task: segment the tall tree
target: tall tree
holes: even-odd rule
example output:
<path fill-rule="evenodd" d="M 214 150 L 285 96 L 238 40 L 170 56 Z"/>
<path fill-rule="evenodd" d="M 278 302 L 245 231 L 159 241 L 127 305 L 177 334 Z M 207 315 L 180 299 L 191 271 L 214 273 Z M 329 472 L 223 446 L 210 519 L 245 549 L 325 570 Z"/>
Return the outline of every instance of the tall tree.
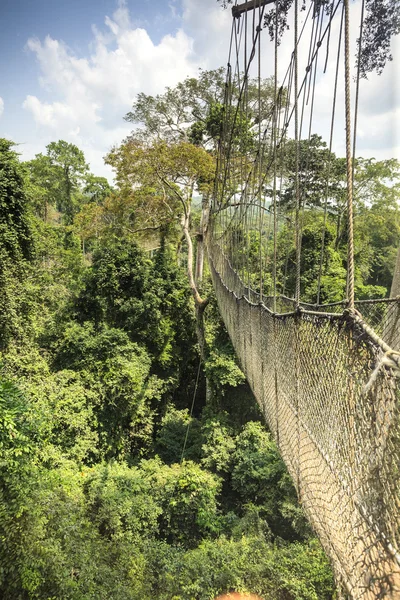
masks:
<path fill-rule="evenodd" d="M 248 82 L 246 110 L 240 109 L 236 115 L 234 110 L 226 112 L 223 102 L 227 93 L 232 99 L 232 105 L 239 97 L 240 91 L 234 77 L 226 77 L 225 68 L 209 71 L 200 70 L 198 78 L 187 78 L 175 87 L 166 89 L 165 93 L 154 96 L 139 94 L 130 112 L 124 117 L 127 121 L 142 126 L 132 131 L 135 138 L 166 140 L 170 142 L 184 141 L 189 142 L 210 152 L 215 156 L 222 137 L 223 130 L 227 128 L 227 120 L 231 125 L 235 124 L 233 138 L 229 142 L 237 154 L 246 155 L 250 165 L 254 141 L 258 134 L 258 126 L 260 119 L 262 124 L 266 123 L 271 114 L 274 98 L 274 84 L 271 78 L 262 80 L 259 92 L 258 81 L 252 79 Z M 210 197 L 207 193 L 203 193 L 202 217 L 199 226 L 197 241 L 196 280 L 201 281 L 203 269 L 204 243 Z M 243 169 L 243 159 L 237 161 L 237 183 L 231 192 L 232 196 L 240 185 L 239 177 L 245 177 L 248 169 Z"/>
<path fill-rule="evenodd" d="M 18 160 L 18 155 L 13 149 L 14 143 L 5 139 L 0 139 L 0 350 L 5 348 L 10 338 L 15 332 L 20 317 L 18 309 L 20 298 L 20 292 L 18 285 L 23 275 L 27 261 L 32 260 L 34 256 L 34 245 L 28 199 L 26 194 L 24 172 Z"/>
<path fill-rule="evenodd" d="M 215 70 L 207 71 L 200 70 L 198 78 L 187 78 L 174 88 L 167 88 L 163 94 L 152 96 L 140 93 L 133 105 L 132 109 L 125 117 L 126 121 L 144 126 L 143 135 L 175 141 L 184 140 L 216 152 L 220 138 L 222 123 L 225 117 L 223 102 L 227 89 L 234 105 L 241 92 L 234 80 L 226 80 L 224 67 Z M 272 78 L 262 79 L 259 93 L 257 80 L 250 79 L 248 83 L 246 118 L 243 114 L 236 116 L 237 128 L 237 137 L 241 139 L 257 124 L 260 118 L 263 123 L 270 117 L 274 99 L 273 95 L 274 87 Z M 139 130 L 135 130 L 135 135 L 140 134 Z"/>
<path fill-rule="evenodd" d="M 207 194 L 213 179 L 215 168 L 214 160 L 206 151 L 187 142 L 168 143 L 162 140 L 147 144 L 141 139 L 130 138 L 118 148 L 114 149 L 105 160 L 116 169 L 116 180 L 122 195 L 129 195 L 135 207 L 136 230 L 147 227 L 160 228 L 167 223 L 180 225 L 187 245 L 187 271 L 190 288 L 195 302 L 198 330 L 198 336 L 201 355 L 205 359 L 205 342 L 203 322 L 203 313 L 208 300 L 202 299 L 195 281 L 193 269 L 193 243 L 190 229 L 193 191 L 197 189 Z"/>
<path fill-rule="evenodd" d="M 47 154 L 53 166 L 58 167 L 60 175 L 57 198 L 57 208 L 63 213 L 66 224 L 72 224 L 75 215 L 79 209 L 79 195 L 80 187 L 88 170 L 83 152 L 76 146 L 63 140 L 56 142 L 51 142 L 47 147 Z"/>
<path fill-rule="evenodd" d="M 84 177 L 82 192 L 84 196 L 84 200 L 88 202 L 97 204 L 101 204 L 109 197 L 113 190 L 112 186 L 110 185 L 108 181 L 105 177 L 100 177 L 89 173 Z"/>
<path fill-rule="evenodd" d="M 49 216 L 49 209 L 56 206 L 62 174 L 59 167 L 56 167 L 49 156 L 39 153 L 31 160 L 24 163 L 26 169 L 28 174 L 27 181 L 27 191 L 30 197 L 35 213 L 47 223 Z"/>

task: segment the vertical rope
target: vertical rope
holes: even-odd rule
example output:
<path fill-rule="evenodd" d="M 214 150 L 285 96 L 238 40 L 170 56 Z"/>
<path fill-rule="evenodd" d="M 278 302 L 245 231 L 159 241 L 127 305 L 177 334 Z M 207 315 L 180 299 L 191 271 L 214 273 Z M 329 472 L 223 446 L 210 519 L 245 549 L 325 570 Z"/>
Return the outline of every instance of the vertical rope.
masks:
<path fill-rule="evenodd" d="M 356 153 L 357 126 L 358 111 L 359 97 L 360 73 L 360 67 L 362 46 L 363 28 L 364 22 L 364 18 L 365 0 L 363 0 L 362 4 L 360 22 L 360 36 L 358 42 L 357 74 L 356 77 L 356 90 L 354 114 L 353 144 L 352 161 L 352 184 L 354 188 L 354 185 L 355 157 Z"/>
<path fill-rule="evenodd" d="M 259 32 L 258 41 L 258 119 L 259 123 L 258 132 L 258 168 L 259 172 L 258 183 L 259 222 L 259 260 L 260 282 L 260 301 L 263 302 L 263 223 L 264 217 L 262 207 L 262 187 L 261 183 L 262 173 L 262 163 L 261 140 L 261 32 Z M 259 5 L 259 23 L 261 22 L 261 2 Z M 262 27 L 259 24 L 258 27 Z"/>
<path fill-rule="evenodd" d="M 295 104 L 294 108 L 295 116 L 295 134 L 296 156 L 295 179 L 296 211 L 295 223 L 296 233 L 296 273 L 295 298 L 296 306 L 299 307 L 300 297 L 300 263 L 301 259 L 300 236 L 300 225 L 299 221 L 300 205 L 299 174 L 299 149 L 298 96 L 298 0 L 295 0 L 294 47 L 294 100 Z"/>
<path fill-rule="evenodd" d="M 322 274 L 325 245 L 326 228 L 327 218 L 328 191 L 331 165 L 332 158 L 331 158 L 333 139 L 335 116 L 336 109 L 337 91 L 339 69 L 341 46 L 343 25 L 344 7 L 343 7 L 340 26 L 336 67 L 334 89 L 332 109 L 332 114 L 330 134 L 329 153 L 329 160 L 326 185 L 325 190 L 324 215 L 323 230 L 321 240 L 321 249 L 319 270 L 317 288 L 317 297 L 316 302 L 318 306 L 320 302 L 321 281 Z"/>
<path fill-rule="evenodd" d="M 295 185 L 296 199 L 296 278 L 295 299 L 296 307 L 299 308 L 300 298 L 300 262 L 301 258 L 300 237 L 300 224 L 299 220 L 300 210 L 299 168 L 299 134 L 298 111 L 298 0 L 295 0 L 294 29 L 294 69 L 295 117 L 295 133 L 296 155 Z M 300 477 L 300 384 L 299 380 L 300 378 L 300 341 L 299 337 L 300 327 L 299 321 L 295 329 L 295 351 L 296 373 L 296 383 L 297 433 L 297 490 L 300 502 L 301 500 Z"/>
<path fill-rule="evenodd" d="M 190 417 L 186 431 L 183 448 L 182 451 L 180 463 L 182 463 L 184 456 L 184 455 L 186 448 L 191 421 L 193 413 L 196 396 L 198 387 L 200 373 L 201 365 L 201 360 L 200 358 L 197 374 L 194 391 L 191 407 L 190 413 Z"/>
<path fill-rule="evenodd" d="M 247 141 L 244 156 L 243 183 L 244 187 L 245 219 L 246 252 L 246 273 L 247 277 L 243 279 L 245 283 L 247 278 L 247 296 L 250 300 L 250 249 L 251 243 L 250 239 L 251 221 L 251 215 L 248 210 L 248 187 L 246 183 L 247 178 L 248 156 Z M 248 49 L 247 45 L 248 41 L 248 11 L 245 14 L 245 49 L 244 51 L 246 70 L 244 77 L 244 104 L 245 126 L 247 128 L 248 116 L 248 83 L 249 79 L 248 56 Z"/>
<path fill-rule="evenodd" d="M 353 194 L 351 132 L 350 75 L 350 42 L 349 19 L 349 0 L 344 0 L 345 22 L 345 31 L 344 35 L 345 47 L 345 111 L 346 133 L 346 160 L 347 182 L 348 241 L 347 287 L 348 307 L 351 311 L 354 311 L 354 245 L 353 222 Z M 354 495 L 354 491 L 356 467 L 355 463 L 356 451 L 355 426 L 355 405 L 354 382 L 352 375 L 348 379 L 348 402 L 349 418 L 348 422 L 349 434 L 349 460 L 350 486 L 351 494 Z M 353 335 L 353 330 L 350 330 L 348 340 L 350 356 L 352 354 L 354 342 Z"/>
<path fill-rule="evenodd" d="M 275 1 L 275 33 L 274 56 L 274 113 L 273 136 L 274 160 L 273 177 L 273 200 L 274 222 L 273 273 L 273 312 L 276 313 L 277 275 L 277 192 L 277 187 L 276 183 L 277 177 L 277 150 L 276 146 L 277 142 L 278 103 L 277 94 L 278 62 L 278 0 Z"/>
<path fill-rule="evenodd" d="M 345 39 L 345 110 L 346 132 L 346 160 L 347 182 L 347 199 L 348 233 L 347 289 L 348 307 L 353 310 L 354 308 L 354 243 L 353 220 L 353 196 L 352 173 L 351 127 L 350 84 L 350 42 L 349 19 L 349 0 L 344 0 L 345 20 L 345 31 L 344 35 Z"/>

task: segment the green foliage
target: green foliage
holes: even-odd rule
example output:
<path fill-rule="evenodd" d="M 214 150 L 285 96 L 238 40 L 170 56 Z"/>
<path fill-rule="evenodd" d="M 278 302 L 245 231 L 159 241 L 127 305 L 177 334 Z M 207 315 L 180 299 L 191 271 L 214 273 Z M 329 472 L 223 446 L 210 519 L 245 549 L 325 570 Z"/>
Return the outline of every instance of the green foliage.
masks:
<path fill-rule="evenodd" d="M 174 406 L 170 406 L 161 421 L 161 424 L 156 439 L 155 450 L 164 462 L 168 464 L 179 462 L 182 457 L 184 442 L 187 435 L 184 458 L 188 460 L 194 460 L 199 458 L 200 434 L 200 425 L 196 418 L 190 417 L 188 409 L 178 410 Z"/>
<path fill-rule="evenodd" d="M 390 49 L 392 37 L 400 33 L 400 17 L 398 5 L 395 0 L 381 0 L 377 2 L 366 0 L 366 16 L 364 24 L 365 31 L 362 43 L 360 62 L 360 68 L 361 76 L 366 78 L 368 73 L 375 71 L 379 74 L 381 74 L 387 62 L 393 59 Z"/>
<path fill-rule="evenodd" d="M 74 216 L 78 211 L 79 199 L 78 191 L 80 184 L 86 174 L 88 169 L 83 152 L 73 144 L 68 143 L 63 140 L 56 142 L 51 142 L 47 147 L 47 155 L 50 160 L 51 166 L 56 169 L 58 182 L 56 199 L 57 209 L 63 213 L 66 224 L 72 224 Z"/>
<path fill-rule="evenodd" d="M 17 153 L 12 150 L 14 143 L 0 137 L 0 219 L 1 259 L 9 258 L 17 263 L 24 259 L 31 259 L 33 254 L 33 243 L 25 188 L 24 183 L 23 171 L 19 163 Z"/>
<path fill-rule="evenodd" d="M 85 385 L 85 377 L 75 371 L 69 370 L 62 370 L 53 374 L 49 372 L 42 376 L 32 378 L 29 388 L 30 399 L 35 405 L 35 413 L 41 415 L 40 432 L 42 438 L 46 439 L 46 453 L 51 456 L 61 450 L 64 456 L 75 461 L 79 464 L 91 462 L 99 457 L 100 452 L 98 419 L 96 413 L 96 408 L 102 400 L 96 390 Z"/>
<path fill-rule="evenodd" d="M 245 377 L 235 361 L 227 354 L 216 349 L 215 351 L 211 351 L 208 357 L 206 367 L 206 371 L 213 386 L 223 394 L 224 394 L 228 386 L 235 387 L 245 381 Z"/>
<path fill-rule="evenodd" d="M 244 537 L 236 542 L 222 537 L 215 541 L 203 541 L 198 548 L 180 555 L 168 556 L 168 567 L 160 572 L 158 585 L 159 593 L 156 597 L 162 600 L 191 600 L 195 598 L 202 600 L 213 600 L 218 594 L 235 590 L 260 594 L 265 600 L 331 600 L 334 590 L 334 585 L 328 564 L 318 543 L 313 541 L 305 545 L 298 544 L 273 546 L 257 537 Z"/>
<path fill-rule="evenodd" d="M 5 378 L 0 372 L 0 459 L 2 465 L 11 463 L 24 454 L 29 454 L 32 450 L 32 440 L 31 435 L 33 431 L 30 427 L 27 417 L 28 407 L 24 396 L 19 388 L 11 381 Z"/>
<path fill-rule="evenodd" d="M 158 519 L 162 512 L 161 508 L 156 501 L 151 479 L 140 469 L 121 463 L 108 463 L 83 471 L 84 483 L 84 490 L 87 500 L 86 509 L 92 523 L 103 536 L 111 540 L 121 540 L 131 543 L 140 543 L 140 538 L 158 533 Z"/>
<path fill-rule="evenodd" d="M 112 188 L 109 183 L 107 179 L 103 177 L 99 177 L 92 174 L 87 174 L 84 181 L 83 193 L 87 200 L 87 201 L 91 203 L 102 204 L 107 197 L 112 193 Z"/>
<path fill-rule="evenodd" d="M 159 521 L 160 535 L 170 543 L 188 548 L 196 546 L 200 540 L 218 532 L 219 526 L 218 508 L 217 498 L 221 485 L 219 478 L 203 469 L 195 463 L 190 461 L 185 461 L 181 464 L 165 465 L 158 460 L 151 460 L 140 463 L 144 471 L 150 479 L 154 496 L 163 510 Z"/>
<path fill-rule="evenodd" d="M 291 539 L 311 532 L 306 525 L 305 517 L 296 508 L 296 494 L 292 483 L 287 474 L 286 468 L 269 433 L 266 432 L 260 423 L 249 422 L 237 438 L 235 451 L 232 458 L 233 466 L 231 478 L 233 490 L 237 492 L 243 505 L 250 502 L 260 507 L 271 528 L 277 535 Z"/>
<path fill-rule="evenodd" d="M 236 446 L 232 428 L 215 418 L 216 419 L 208 419 L 203 426 L 202 430 L 203 436 L 202 452 L 203 456 L 201 462 L 204 467 L 220 475 L 229 473 L 232 467 L 233 456 Z"/>
<path fill-rule="evenodd" d="M 129 122 L 143 124 L 147 132 L 152 136 L 159 136 L 169 140 L 180 140 L 185 139 L 189 123 L 188 140 L 197 146 L 205 143 L 204 134 L 211 129 L 215 119 L 211 115 L 213 108 L 218 106 L 222 99 L 225 80 L 224 69 L 220 68 L 213 71 L 200 70 L 197 78 L 187 78 L 182 82 L 178 83 L 175 88 L 167 88 L 165 93 L 155 96 L 149 96 L 142 93 L 138 94 L 137 99 L 133 105 L 132 110 L 124 118 Z M 217 129 L 219 124 L 217 117 Z"/>
<path fill-rule="evenodd" d="M 152 210 L 163 197 L 161 182 L 154 179 L 151 160 L 146 166 L 141 196 L 135 198 L 134 208 L 142 214 L 132 214 L 132 198 L 114 198 L 106 182 L 87 173 L 84 157 L 67 143 L 49 145 L 48 153 L 21 167 L 13 151 L 5 157 L 10 168 L 20 179 L 21 220 L 12 237 L 21 277 L 13 279 L 11 270 L 4 277 L 9 329 L 0 386 L 0 593 L 6 600 L 78 600 L 211 599 L 231 589 L 254 591 L 266 598 L 329 600 L 333 593 L 331 573 L 319 545 L 315 542 L 296 501 L 294 489 L 271 437 L 257 420 L 261 416 L 239 367 L 212 296 L 206 318 L 207 360 L 196 387 L 198 360 L 193 309 L 184 271 L 176 262 L 176 243 L 168 244 L 181 210 L 180 186 L 208 185 L 206 170 L 212 165 L 203 149 L 179 143 L 152 148 L 171 187 L 166 200 L 177 204 L 170 228 L 162 229 L 160 248 L 150 258 L 133 239 L 131 229 L 146 218 L 146 201 Z M 380 263 L 371 268 L 368 259 L 360 273 L 360 285 L 379 285 L 370 278 L 387 264 L 395 241 L 385 217 L 384 205 L 377 203 L 358 212 L 363 224 L 360 243 L 371 237 L 386 250 Z M 312 295 L 321 220 L 311 215 L 304 228 L 306 287 Z M 324 277 L 341 278 L 341 245 L 335 248 L 335 223 L 329 220 Z M 217 80 L 201 108 L 205 121 L 200 145 L 218 129 Z M 381 237 L 373 229 L 370 210 L 384 220 Z M 386 190 L 385 196 L 392 218 L 396 211 Z M 257 256 L 259 239 L 254 235 L 251 252 Z M 24 247 L 23 231 L 36 243 Z M 203 292 L 210 291 L 210 280 L 204 279 Z M 98 223 L 113 215 L 104 229 Z M 15 222 L 6 215 L 7 230 Z M 290 235 L 282 230 L 282 245 Z M 186 435 L 185 459 L 180 463 Z M 204 371 L 213 391 L 205 385 Z M 188 412 L 195 397 L 192 417 Z M 187 85 L 196 91 L 196 81 Z M 184 202 L 192 200 L 185 191 Z"/>
<path fill-rule="evenodd" d="M 300 201 L 303 206 L 322 207 L 325 203 L 326 197 L 328 201 L 328 207 L 332 210 L 337 210 L 345 200 L 345 190 L 344 183 L 346 164 L 342 159 L 337 159 L 335 155 L 329 151 L 326 144 L 319 135 L 314 134 L 308 139 L 299 141 L 299 177 Z M 287 184 L 280 200 L 283 205 L 293 208 L 296 204 L 295 195 L 296 149 L 295 140 L 287 140 L 282 166 L 287 176 Z"/>
<path fill-rule="evenodd" d="M 0 350 L 5 349 L 14 335 L 20 333 L 21 313 L 26 314 L 26 308 L 21 297 L 22 288 L 21 281 L 27 270 L 27 261 L 33 260 L 35 250 L 28 201 L 24 183 L 24 174 L 18 159 L 18 155 L 12 148 L 14 144 L 6 139 L 0 138 Z"/>
<path fill-rule="evenodd" d="M 91 270 L 87 273 L 84 286 L 76 301 L 76 314 L 79 321 L 90 320 L 98 327 L 103 323 L 126 331 L 131 340 L 144 344 L 155 358 L 162 369 L 167 369 L 183 359 L 185 353 L 190 353 L 189 347 L 193 340 L 193 319 L 188 302 L 189 294 L 183 283 L 183 273 L 171 262 L 171 255 L 168 248 L 162 247 L 151 262 L 135 243 L 124 240 L 106 240 L 93 254 Z"/>
<path fill-rule="evenodd" d="M 145 349 L 129 339 L 128 335 L 122 330 L 105 328 L 97 333 L 91 323 L 80 324 L 74 323 L 68 326 L 60 340 L 55 359 L 55 365 L 61 369 L 73 369 L 80 372 L 84 384 L 90 387 L 94 404 L 93 408 L 98 424 L 98 434 L 103 451 L 108 457 L 129 454 L 135 445 L 146 447 L 150 443 L 152 432 L 152 412 L 148 400 L 159 396 L 161 389 L 155 376 L 150 376 L 151 359 Z"/>

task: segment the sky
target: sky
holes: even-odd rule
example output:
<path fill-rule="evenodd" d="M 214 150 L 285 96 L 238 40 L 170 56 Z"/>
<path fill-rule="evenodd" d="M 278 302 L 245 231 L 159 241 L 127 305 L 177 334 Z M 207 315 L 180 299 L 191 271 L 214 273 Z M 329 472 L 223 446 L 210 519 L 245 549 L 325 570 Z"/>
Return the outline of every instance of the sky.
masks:
<path fill-rule="evenodd" d="M 211 69 L 226 65 L 232 22 L 230 9 L 225 11 L 213 0 L 68 0 L 62 3 L 51 0 L 0 0 L 0 136 L 15 141 L 24 161 L 43 151 L 49 142 L 63 139 L 75 144 L 83 150 L 93 173 L 111 178 L 112 172 L 102 159 L 112 147 L 122 141 L 132 129 L 132 125 L 122 120 L 139 92 L 154 95 L 190 76 L 196 76 L 199 69 Z M 361 83 L 357 143 L 358 155 L 380 159 L 400 157 L 400 91 L 396 76 L 399 72 L 400 43 L 393 44 L 394 61 L 388 65 L 381 77 L 373 75 Z M 312 125 L 326 140 L 329 134 L 331 100 L 334 76 L 334 64 L 323 78 L 320 72 L 317 77 L 317 98 Z M 263 31 L 262 38 L 262 75 L 267 76 L 273 73 L 272 47 Z M 336 119 L 338 132 L 334 140 L 334 150 L 342 156 L 344 152 L 343 117 L 341 112 Z M 279 48 L 281 81 L 290 55 L 292 39 L 288 38 Z M 353 50 L 358 31 L 359 0 L 351 2 Z M 303 71 L 308 49 L 304 47 L 300 52 L 300 61 Z M 343 87 L 340 83 L 339 98 Z"/>

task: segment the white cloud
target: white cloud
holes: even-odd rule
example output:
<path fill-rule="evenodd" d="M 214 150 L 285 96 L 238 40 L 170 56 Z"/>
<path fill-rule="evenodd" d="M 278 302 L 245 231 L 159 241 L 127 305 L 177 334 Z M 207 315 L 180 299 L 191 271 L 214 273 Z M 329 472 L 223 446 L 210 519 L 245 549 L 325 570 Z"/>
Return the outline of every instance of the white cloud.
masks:
<path fill-rule="evenodd" d="M 212 69 L 227 65 L 229 45 L 232 24 L 231 9 L 223 10 L 216 0 L 182 0 L 183 10 L 182 20 L 184 29 L 193 37 L 193 49 L 202 67 L 208 69 Z"/>
<path fill-rule="evenodd" d="M 41 102 L 37 97 L 28 95 L 23 104 L 23 107 L 31 112 L 37 124 L 52 128 L 56 128 L 62 122 L 74 121 L 75 117 L 74 113 L 71 107 L 64 103 L 56 102 L 49 104 Z"/>
<path fill-rule="evenodd" d="M 4 111 L 4 102 L 2 98 L 0 96 L 0 118 L 3 113 Z"/>
<path fill-rule="evenodd" d="M 396 73 L 396 64 L 400 58 L 399 45 L 395 38 L 392 42 L 392 52 L 395 60 L 387 64 L 382 75 L 370 74 L 367 80 L 361 79 L 358 113 L 357 140 L 357 156 L 380 158 L 399 157 L 399 133 L 395 125 L 399 123 L 400 103 L 400 91 Z M 329 39 L 329 51 L 326 74 L 322 73 L 325 67 L 327 35 L 319 51 L 315 100 L 313 108 L 312 133 L 318 133 L 329 144 L 337 53 L 340 24 L 340 14 L 333 20 Z M 345 156 L 344 75 L 343 41 L 342 43 L 335 116 L 335 123 L 333 141 L 333 150 L 340 156 Z M 352 72 L 351 85 L 352 121 L 354 117 L 356 40 L 359 35 L 359 25 L 361 1 L 357 0 L 351 6 L 351 28 L 350 35 L 351 47 L 350 51 Z M 293 30 L 284 36 L 278 50 L 279 70 L 279 79 L 281 83 L 288 66 L 293 48 Z M 311 22 L 305 28 L 303 37 L 299 45 L 299 87 L 303 79 L 308 61 L 309 45 L 311 34 Z M 263 52 L 264 76 L 272 75 L 274 50 L 273 44 L 267 42 L 263 30 Z M 302 136 L 307 138 L 311 103 L 311 95 L 305 109 Z M 327 25 L 328 21 L 325 16 L 323 23 L 322 32 Z M 294 135 L 292 122 L 289 131 L 289 135 Z M 266 56 L 271 56 L 268 71 Z M 289 12 L 289 24 L 294 16 Z M 307 13 L 300 13 L 302 21 Z"/>
<path fill-rule="evenodd" d="M 196 75 L 199 67 L 210 69 L 226 65 L 231 31 L 231 10 L 224 11 L 215 0 L 181 0 L 180 28 L 155 43 L 145 28 L 133 26 L 125 1 L 120 0 L 112 17 L 106 17 L 103 32 L 92 26 L 93 38 L 86 56 L 78 56 L 63 42 L 48 36 L 43 40 L 32 38 L 28 40 L 27 47 L 36 57 L 40 70 L 40 80 L 43 90 L 42 97 L 27 95 L 22 107 L 32 116 L 36 125 L 35 142 L 27 145 L 31 152 L 41 152 L 49 141 L 60 138 L 76 143 L 83 149 L 93 169 L 100 173 L 110 172 L 102 163 L 102 158 L 113 144 L 118 143 L 130 132 L 131 126 L 123 121 L 123 117 L 130 109 L 135 96 L 140 92 L 151 94 L 161 93 L 167 86 L 173 86 L 187 76 Z M 400 94 L 389 83 L 394 79 L 394 69 L 391 64 L 382 77 L 372 76 L 362 87 L 359 121 L 359 148 L 364 152 L 391 155 L 391 147 L 398 146 L 399 141 L 390 125 L 400 100 Z M 329 134 L 330 114 L 334 72 L 332 65 L 326 76 L 318 78 L 317 91 L 319 99 L 315 107 L 314 127 L 326 140 Z M 268 32 L 262 34 L 263 76 L 271 75 L 273 70 L 273 47 L 268 41 Z M 290 32 L 279 49 L 279 59 L 282 65 L 288 62 L 292 48 L 292 36 Z M 338 114 L 335 151 L 343 153 L 343 115 Z M 335 20 L 332 32 L 330 61 L 334 61 L 335 50 L 334 39 L 339 26 L 339 19 Z M 177 19 L 179 4 L 174 0 L 169 1 L 171 17 Z M 301 68 L 303 73 L 308 50 L 300 49 Z M 343 87 L 341 82 L 338 99 L 339 113 L 342 113 Z M 360 4 L 359 0 L 355 4 L 355 17 Z M 357 38 L 357 25 L 352 38 Z"/>
<path fill-rule="evenodd" d="M 96 41 L 96 51 L 88 58 L 76 58 L 63 43 L 48 37 L 42 42 L 32 39 L 28 41 L 28 48 L 35 53 L 41 68 L 43 86 L 48 90 L 63 96 L 77 119 L 87 118 L 96 121 L 104 117 L 109 109 L 128 110 L 135 95 L 140 91 L 152 94 L 159 92 L 167 85 L 175 83 L 194 70 L 190 63 L 191 41 L 181 30 L 174 36 L 166 35 L 158 45 L 154 45 L 145 29 L 124 29 L 114 21 L 107 20 L 110 31 L 114 31 L 113 40 L 117 47 L 113 50 L 109 49 L 110 42 L 105 42 L 103 37 L 99 36 Z"/>
<path fill-rule="evenodd" d="M 131 28 L 129 14 L 125 4 L 121 2 L 112 18 L 106 17 L 105 22 L 107 29 L 104 34 L 94 30 L 94 39 L 90 56 L 78 57 L 63 42 L 47 36 L 44 41 L 32 38 L 27 41 L 27 48 L 34 53 L 39 64 L 41 73 L 40 81 L 45 95 L 54 95 L 58 100 L 47 102 L 35 96 L 27 95 L 22 107 L 30 112 L 39 130 L 42 139 L 62 137 L 77 144 L 79 139 L 86 154 L 101 151 L 103 156 L 113 144 L 119 142 L 132 128 L 123 122 L 123 117 L 130 109 L 137 93 L 155 94 L 162 92 L 167 85 L 174 85 L 187 76 L 196 74 L 198 65 L 193 55 L 193 41 L 181 28 L 173 35 L 166 35 L 155 45 L 147 31 L 141 28 Z"/>

